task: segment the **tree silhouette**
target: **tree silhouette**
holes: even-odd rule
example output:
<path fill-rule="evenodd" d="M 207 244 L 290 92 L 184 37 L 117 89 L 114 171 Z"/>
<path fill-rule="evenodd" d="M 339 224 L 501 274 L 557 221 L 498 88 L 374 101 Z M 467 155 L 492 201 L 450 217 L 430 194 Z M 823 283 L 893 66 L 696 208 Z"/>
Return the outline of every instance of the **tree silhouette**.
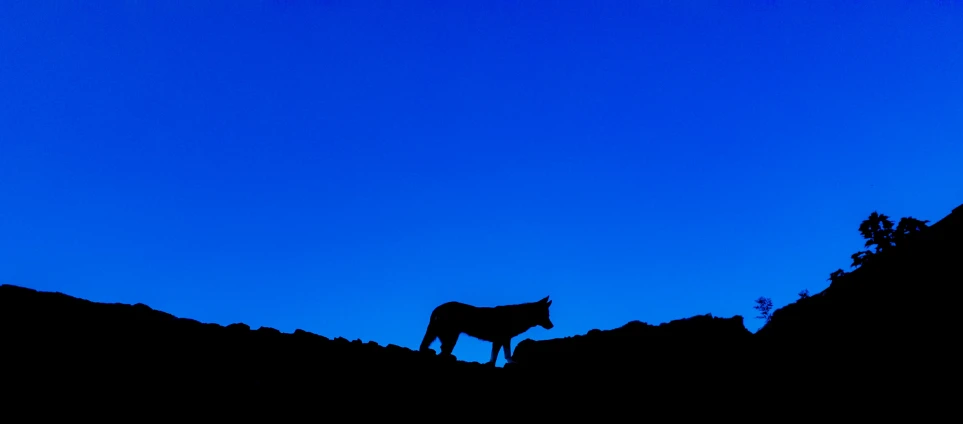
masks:
<path fill-rule="evenodd" d="M 858 268 L 873 260 L 876 255 L 898 245 L 927 227 L 928 220 L 921 220 L 911 217 L 900 218 L 899 224 L 895 226 L 888 216 L 874 211 L 859 225 L 859 231 L 866 241 L 864 247 L 874 249 L 857 252 L 851 255 L 852 261 L 851 267 Z M 832 274 L 829 280 L 836 281 Z"/>
<path fill-rule="evenodd" d="M 930 220 L 919 220 L 912 217 L 905 217 L 900 219 L 892 236 L 893 241 L 895 245 L 899 245 L 905 240 L 922 231 L 923 229 L 928 228 L 927 224 Z"/>
<path fill-rule="evenodd" d="M 755 318 L 764 319 L 768 323 L 771 319 L 771 312 L 773 305 L 771 299 L 765 297 L 761 297 L 756 300 L 756 306 L 754 306 L 754 309 L 759 310 L 760 315 Z"/>
<path fill-rule="evenodd" d="M 873 250 L 862 250 L 851 255 L 851 268 L 858 268 L 874 260 L 877 254 L 887 250 L 894 246 L 899 246 L 908 239 L 928 228 L 927 224 L 930 220 L 921 220 L 911 217 L 903 217 L 895 227 L 887 215 L 874 211 L 859 225 L 859 231 L 865 240 L 864 247 Z M 836 283 L 840 277 L 849 274 L 840 268 L 829 275 L 830 284 Z M 803 297 L 801 292 L 799 297 Z"/>
<path fill-rule="evenodd" d="M 878 214 L 875 210 L 869 217 L 860 224 L 859 230 L 866 241 L 864 247 L 869 248 L 875 246 L 875 253 L 879 253 L 892 245 L 893 237 L 893 223 L 886 214 Z"/>
<path fill-rule="evenodd" d="M 805 289 L 798 293 L 800 299 L 805 299 L 810 297 L 808 289 Z"/>

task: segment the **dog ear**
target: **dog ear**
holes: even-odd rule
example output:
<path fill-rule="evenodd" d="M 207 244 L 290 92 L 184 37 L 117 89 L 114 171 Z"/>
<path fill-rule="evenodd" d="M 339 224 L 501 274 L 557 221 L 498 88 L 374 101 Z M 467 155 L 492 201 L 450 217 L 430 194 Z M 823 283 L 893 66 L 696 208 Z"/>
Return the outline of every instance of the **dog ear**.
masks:
<path fill-rule="evenodd" d="M 549 296 L 546 296 L 546 297 L 540 300 L 539 302 L 542 303 L 548 303 L 549 301 Z"/>

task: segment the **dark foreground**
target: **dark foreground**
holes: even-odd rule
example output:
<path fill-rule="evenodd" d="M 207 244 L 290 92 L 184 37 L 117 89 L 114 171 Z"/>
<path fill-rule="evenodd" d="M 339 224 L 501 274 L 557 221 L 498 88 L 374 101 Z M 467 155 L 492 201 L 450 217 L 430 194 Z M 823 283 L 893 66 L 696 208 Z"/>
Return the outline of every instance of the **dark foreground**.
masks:
<path fill-rule="evenodd" d="M 3 414 L 28 419 L 67 417 L 118 418 L 122 420 L 238 418 L 265 419 L 456 419 L 484 415 L 499 419 L 668 419 L 737 417 L 752 420 L 790 419 L 809 414 L 841 418 L 946 416 L 956 415 L 955 385 L 959 375 L 959 330 L 954 298 L 950 294 L 963 280 L 963 208 L 958 208 L 906 246 L 875 263 L 854 271 L 821 293 L 778 310 L 767 326 L 754 335 L 744 328 L 741 317 L 724 318 L 700 316 L 656 326 L 635 322 L 618 329 L 540 342 L 524 341 L 515 350 L 516 367 L 500 368 L 445 359 L 403 348 L 328 338 L 301 331 L 286 335 L 269 328 L 253 330 L 240 323 L 225 327 L 172 316 L 143 305 L 104 304 L 10 285 L 0 286 L 0 349 L 2 356 Z"/>

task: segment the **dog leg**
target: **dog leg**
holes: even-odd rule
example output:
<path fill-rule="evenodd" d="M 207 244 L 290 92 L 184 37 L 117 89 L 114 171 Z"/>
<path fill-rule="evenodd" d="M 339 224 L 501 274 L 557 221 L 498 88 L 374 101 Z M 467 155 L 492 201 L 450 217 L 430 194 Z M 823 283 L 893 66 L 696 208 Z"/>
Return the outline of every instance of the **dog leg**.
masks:
<path fill-rule="evenodd" d="M 498 343 L 493 342 L 490 360 L 486 365 L 494 367 L 496 362 L 498 352 L 502 346 Z"/>
<path fill-rule="evenodd" d="M 516 362 L 512 359 L 511 348 L 511 343 L 510 338 L 508 341 L 504 342 L 503 346 L 504 350 L 504 354 L 506 361 L 506 363 L 514 363 Z"/>

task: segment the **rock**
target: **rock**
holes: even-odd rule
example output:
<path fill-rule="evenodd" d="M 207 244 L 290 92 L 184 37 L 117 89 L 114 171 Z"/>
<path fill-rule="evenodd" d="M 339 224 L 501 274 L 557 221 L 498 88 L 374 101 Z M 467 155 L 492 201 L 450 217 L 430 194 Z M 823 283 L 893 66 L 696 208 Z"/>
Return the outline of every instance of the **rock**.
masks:
<path fill-rule="evenodd" d="M 275 334 L 280 334 L 282 333 L 278 330 L 274 328 L 262 326 L 255 330 L 260 333 Z"/>
<path fill-rule="evenodd" d="M 233 323 L 227 326 L 226 325 L 226 329 L 233 331 L 250 331 L 250 327 L 246 324 L 242 323 Z"/>

